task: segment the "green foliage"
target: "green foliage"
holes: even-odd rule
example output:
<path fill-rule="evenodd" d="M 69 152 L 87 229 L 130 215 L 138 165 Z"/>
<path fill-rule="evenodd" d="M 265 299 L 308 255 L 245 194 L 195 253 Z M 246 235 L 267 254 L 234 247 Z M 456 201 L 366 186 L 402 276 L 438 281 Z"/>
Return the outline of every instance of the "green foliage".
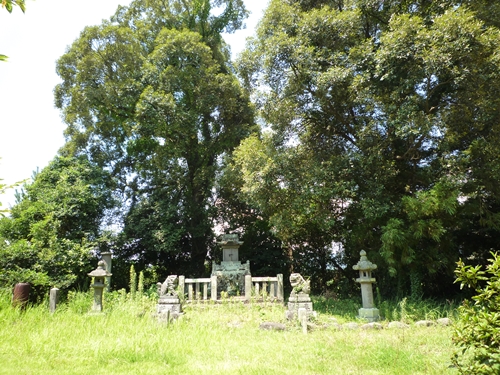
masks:
<path fill-rule="evenodd" d="M 26 9 L 25 4 L 25 0 L 1 0 L 1 4 L 2 8 L 5 8 L 11 14 L 14 6 L 19 6 L 19 7 L 22 11 L 24 13 Z M 0 54 L 0 61 L 7 61 L 8 57 L 5 55 Z"/>
<path fill-rule="evenodd" d="M 132 301 L 122 292 L 104 293 L 104 315 L 87 314 L 92 304 L 87 292 L 84 296 L 73 296 L 72 302 L 62 303 L 54 314 L 49 313 L 46 305 L 33 306 L 22 313 L 11 307 L 11 296 L 0 292 L 0 339 L 2 346 L 0 361 L 4 373 L 29 373 L 50 363 L 48 372 L 74 375 L 96 373 L 96 362 L 100 373 L 113 374 L 147 373 L 152 375 L 165 373 L 195 375 L 244 373 L 249 375 L 274 374 L 344 374 L 367 373 L 376 375 L 455 374 L 455 370 L 449 368 L 448 357 L 452 350 L 448 328 L 365 331 L 337 330 L 332 323 L 333 315 L 320 315 L 317 321 L 327 323 L 305 335 L 297 323 L 284 320 L 285 307 L 278 304 L 245 304 L 239 303 L 213 304 L 190 304 L 185 307 L 184 316 L 173 324 L 165 324 L 152 317 L 157 303 L 153 300 Z M 287 327 L 285 333 L 258 329 L 261 322 L 284 322 Z M 79 312 L 74 303 L 82 303 L 86 299 L 86 310 Z"/>
<path fill-rule="evenodd" d="M 256 33 L 238 62 L 239 73 L 255 98 L 263 125 L 271 131 L 263 136 L 247 139 L 235 152 L 235 163 L 244 182 L 241 189 L 246 199 L 269 217 L 271 225 L 299 265 L 306 264 L 300 257 L 300 248 L 312 246 L 306 260 L 337 243 L 342 243 L 343 256 L 337 261 L 324 255 L 319 257 L 328 267 L 340 270 L 355 262 L 360 249 L 369 251 L 371 260 L 380 266 L 378 281 L 387 295 L 410 295 L 415 300 L 425 295 L 443 297 L 452 281 L 454 265 L 459 256 L 473 256 L 481 263 L 490 248 L 497 248 L 499 235 L 500 200 L 498 159 L 500 155 L 499 70 L 500 31 L 491 14 L 499 14 L 495 2 L 445 1 L 384 1 L 383 6 L 373 1 L 277 1 L 272 0 Z"/>
<path fill-rule="evenodd" d="M 460 259 L 456 270 L 457 280 L 461 285 L 461 289 L 465 286 L 471 288 L 475 292 L 472 301 L 465 300 L 459 310 L 459 318 L 454 331 L 453 340 L 458 349 L 452 360 L 462 374 L 498 374 L 500 369 L 500 256 L 496 253 L 491 253 L 492 257 L 484 271 L 481 267 L 467 265 Z"/>
<path fill-rule="evenodd" d="M 4 8 L 10 13 L 12 12 L 13 8 L 13 6 L 19 6 L 19 7 L 22 11 L 24 13 L 26 9 L 25 4 L 25 0 L 2 0 L 1 4 L 2 6 L 2 8 Z"/>
<path fill-rule="evenodd" d="M 91 267 L 92 252 L 99 240 L 101 224 L 107 208 L 112 207 L 113 201 L 109 188 L 110 180 L 106 173 L 94 167 L 84 158 L 67 158 L 57 157 L 45 168 L 34 176 L 32 184 L 25 184 L 22 193 L 18 196 L 19 202 L 11 209 L 11 216 L 0 219 L 0 285 L 9 286 L 19 282 L 30 282 L 34 287 L 35 294 L 43 294 L 48 287 L 66 288 L 84 284 Z"/>
<path fill-rule="evenodd" d="M 162 275 L 182 269 L 187 275 L 202 276 L 208 253 L 214 246 L 212 223 L 215 179 L 221 169 L 222 157 L 233 150 L 241 140 L 254 130 L 253 113 L 247 92 L 240 86 L 229 65 L 229 53 L 220 36 L 221 31 L 235 31 L 247 15 L 242 0 L 210 1 L 206 0 L 176 1 L 164 3 L 136 0 L 127 7 L 120 7 L 111 19 L 98 26 L 86 28 L 57 64 L 57 71 L 63 82 L 55 88 L 56 104 L 61 110 L 68 127 L 66 131 L 67 142 L 62 152 L 66 155 L 84 154 L 113 174 L 120 182 L 118 189 L 125 193 L 127 208 L 122 217 L 124 228 L 120 238 L 118 256 L 125 261 L 138 258 L 138 270 L 154 264 Z"/>

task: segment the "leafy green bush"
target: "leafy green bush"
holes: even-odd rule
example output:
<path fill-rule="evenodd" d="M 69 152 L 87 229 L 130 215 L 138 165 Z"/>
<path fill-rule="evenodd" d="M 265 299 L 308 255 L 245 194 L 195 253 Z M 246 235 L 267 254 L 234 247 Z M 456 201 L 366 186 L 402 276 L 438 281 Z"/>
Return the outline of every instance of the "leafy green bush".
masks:
<path fill-rule="evenodd" d="M 465 265 L 462 261 L 458 261 L 458 266 L 455 272 L 462 288 L 466 286 L 473 289 L 476 294 L 472 297 L 473 301 L 465 300 L 463 304 L 459 309 L 459 318 L 453 336 L 453 342 L 458 348 L 452 359 L 461 374 L 500 374 L 500 256 L 496 253 L 492 253 L 493 259 L 490 259 L 485 271 L 479 266 L 474 267 Z"/>

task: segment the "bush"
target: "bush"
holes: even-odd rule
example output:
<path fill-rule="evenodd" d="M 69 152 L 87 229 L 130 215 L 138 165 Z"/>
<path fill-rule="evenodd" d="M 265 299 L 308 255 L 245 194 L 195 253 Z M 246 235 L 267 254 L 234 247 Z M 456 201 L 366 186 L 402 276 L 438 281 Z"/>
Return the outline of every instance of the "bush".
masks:
<path fill-rule="evenodd" d="M 500 255 L 492 253 L 493 259 L 490 259 L 485 271 L 479 266 L 474 267 L 465 265 L 462 261 L 458 261 L 458 266 L 455 272 L 457 276 L 456 282 L 461 282 L 461 289 L 465 286 L 473 289 L 475 293 L 471 300 L 465 300 L 459 310 L 459 316 L 453 336 L 453 342 L 458 347 L 452 359 L 461 374 L 500 374 Z"/>

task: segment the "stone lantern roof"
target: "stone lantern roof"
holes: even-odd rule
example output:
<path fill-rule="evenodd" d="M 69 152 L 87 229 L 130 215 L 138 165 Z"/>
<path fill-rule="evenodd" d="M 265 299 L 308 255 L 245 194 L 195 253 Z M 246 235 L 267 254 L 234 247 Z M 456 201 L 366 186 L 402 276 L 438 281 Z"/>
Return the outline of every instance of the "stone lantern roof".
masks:
<path fill-rule="evenodd" d="M 239 241 L 239 237 L 238 234 L 224 234 L 222 237 L 221 241 L 217 242 L 217 244 L 219 244 L 223 246 L 226 245 L 233 246 L 238 245 L 238 246 L 243 244 L 243 242 L 241 241 Z"/>
<path fill-rule="evenodd" d="M 111 273 L 107 272 L 106 267 L 106 262 L 102 260 L 100 260 L 96 269 L 87 274 L 89 275 L 87 276 L 94 277 L 108 277 L 112 275 Z"/>
<path fill-rule="evenodd" d="M 364 250 L 363 249 L 360 253 L 361 258 L 359 262 L 355 265 L 353 267 L 354 270 L 364 271 L 368 271 L 377 269 L 377 265 L 372 263 L 373 262 L 369 261 Z"/>

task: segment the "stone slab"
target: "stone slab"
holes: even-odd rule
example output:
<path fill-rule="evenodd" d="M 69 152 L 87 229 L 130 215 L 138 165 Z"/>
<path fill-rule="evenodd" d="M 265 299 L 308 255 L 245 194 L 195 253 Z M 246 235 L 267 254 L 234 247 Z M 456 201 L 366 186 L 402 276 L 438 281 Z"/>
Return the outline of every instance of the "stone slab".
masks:
<path fill-rule="evenodd" d="M 379 320 L 380 318 L 380 314 L 378 309 L 374 308 L 361 308 L 358 310 L 359 316 L 360 318 L 368 320 L 369 322 L 373 322 Z"/>

